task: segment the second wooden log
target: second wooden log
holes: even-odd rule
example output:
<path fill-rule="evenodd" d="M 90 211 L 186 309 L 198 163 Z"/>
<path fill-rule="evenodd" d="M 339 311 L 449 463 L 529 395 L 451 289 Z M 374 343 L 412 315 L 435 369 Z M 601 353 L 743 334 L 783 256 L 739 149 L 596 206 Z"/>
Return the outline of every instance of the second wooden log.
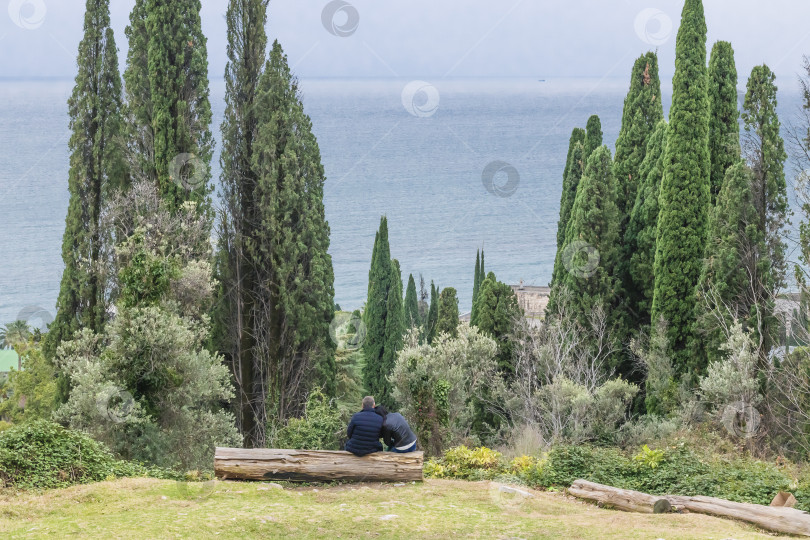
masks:
<path fill-rule="evenodd" d="M 568 493 L 578 498 L 592 501 L 607 506 L 622 510 L 644 513 L 667 513 L 671 511 L 671 505 L 666 497 L 655 496 L 635 491 L 616 488 L 580 479 L 575 481 L 569 489 Z"/>

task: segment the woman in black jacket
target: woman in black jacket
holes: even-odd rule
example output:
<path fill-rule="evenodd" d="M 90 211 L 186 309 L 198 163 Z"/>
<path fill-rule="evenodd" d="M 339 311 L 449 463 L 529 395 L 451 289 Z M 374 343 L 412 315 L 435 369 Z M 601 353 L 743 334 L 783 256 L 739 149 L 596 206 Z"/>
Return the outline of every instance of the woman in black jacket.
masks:
<path fill-rule="evenodd" d="M 377 405 L 374 410 L 383 418 L 382 435 L 383 439 L 388 451 L 399 453 L 406 453 L 415 451 L 417 448 L 417 438 L 411 429 L 405 418 L 399 413 L 389 413 L 383 405 Z"/>

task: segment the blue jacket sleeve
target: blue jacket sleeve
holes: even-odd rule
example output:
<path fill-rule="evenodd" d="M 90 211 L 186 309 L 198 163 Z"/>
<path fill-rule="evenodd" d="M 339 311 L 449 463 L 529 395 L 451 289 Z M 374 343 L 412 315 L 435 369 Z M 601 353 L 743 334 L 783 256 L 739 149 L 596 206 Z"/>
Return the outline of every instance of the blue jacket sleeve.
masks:
<path fill-rule="evenodd" d="M 347 428 L 347 434 L 349 438 L 351 438 L 355 427 L 355 419 L 353 416 Z"/>

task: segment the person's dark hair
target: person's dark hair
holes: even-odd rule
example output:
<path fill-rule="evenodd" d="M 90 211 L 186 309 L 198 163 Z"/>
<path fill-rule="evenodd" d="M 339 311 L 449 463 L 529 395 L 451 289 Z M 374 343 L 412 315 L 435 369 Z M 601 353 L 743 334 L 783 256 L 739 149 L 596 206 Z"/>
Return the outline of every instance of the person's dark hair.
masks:
<path fill-rule="evenodd" d="M 375 404 L 375 400 L 373 396 L 365 396 L 362 401 L 362 405 L 363 409 L 367 409 L 374 408 Z"/>
<path fill-rule="evenodd" d="M 377 405 L 375 408 L 375 412 L 381 416 L 383 416 L 382 417 L 384 421 L 388 414 L 388 411 L 384 405 Z"/>

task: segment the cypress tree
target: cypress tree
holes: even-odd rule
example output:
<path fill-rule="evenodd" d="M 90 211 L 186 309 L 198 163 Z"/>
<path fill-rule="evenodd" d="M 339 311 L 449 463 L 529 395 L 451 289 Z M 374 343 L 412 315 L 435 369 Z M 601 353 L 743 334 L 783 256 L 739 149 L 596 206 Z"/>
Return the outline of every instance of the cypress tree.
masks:
<path fill-rule="evenodd" d="M 557 238 L 557 248 L 558 250 L 563 246 L 565 234 L 570 213 L 576 194 L 576 189 L 582 174 L 582 159 L 583 145 L 585 141 L 586 131 L 580 128 L 574 128 L 569 140 L 569 145 L 563 177 L 562 190 L 560 205 L 560 214 L 558 223 Z M 572 170 L 576 173 L 572 175 Z"/>
<path fill-rule="evenodd" d="M 517 296 L 510 286 L 497 280 L 493 272 L 490 272 L 482 284 L 479 299 L 479 318 L 478 327 L 480 331 L 496 340 L 499 350 L 497 359 L 499 368 L 504 375 L 511 376 L 514 372 L 514 365 L 512 356 L 513 346 L 510 336 L 512 335 L 515 321 L 522 316 L 522 311 L 518 303 Z"/>
<path fill-rule="evenodd" d="M 104 284 L 102 252 L 106 240 L 100 225 L 102 209 L 106 200 L 127 182 L 121 143 L 121 87 L 116 44 L 110 24 L 109 0 L 87 0 L 84 22 L 84 35 L 79 45 L 77 58 L 78 72 L 68 105 L 72 135 L 69 142 L 70 162 L 68 185 L 70 197 L 63 238 L 62 257 L 65 264 L 57 304 L 57 314 L 49 329 L 45 343 L 46 357 L 53 359 L 60 342 L 71 339 L 77 330 L 85 328 L 101 334 L 106 321 L 107 301 Z M 67 399 L 67 387 L 60 382 L 62 398 Z"/>
<path fill-rule="evenodd" d="M 403 328 L 402 286 L 398 260 L 391 260 L 388 236 L 387 218 L 383 215 L 375 241 L 369 277 L 368 294 L 364 316 L 366 327 L 366 338 L 364 345 L 365 365 L 363 371 L 364 382 L 367 389 L 380 403 L 391 403 L 391 387 L 388 377 L 394 365 L 397 351 L 401 348 Z"/>
<path fill-rule="evenodd" d="M 621 218 L 623 235 L 626 229 L 636 198 L 637 188 L 642 179 L 640 175 L 640 169 L 645 157 L 649 140 L 658 123 L 664 118 L 658 69 L 658 61 L 656 53 L 648 52 L 637 59 L 632 70 L 630 88 L 624 103 L 622 125 L 616 144 L 616 152 L 614 162 L 614 174 L 617 184 L 617 204 Z"/>
<path fill-rule="evenodd" d="M 124 74 L 128 109 L 128 137 L 133 175 L 153 181 L 164 198 L 175 208 L 188 199 L 209 206 L 210 164 L 214 143 L 210 128 L 212 114 L 209 98 L 207 41 L 201 30 L 200 0 L 136 0 L 126 32 L 130 46 L 126 70 Z"/>
<path fill-rule="evenodd" d="M 438 317 L 436 327 L 436 334 L 446 333 L 453 337 L 457 337 L 458 333 L 459 318 L 458 299 L 456 290 L 450 286 L 440 291 L 438 303 Z"/>
<path fill-rule="evenodd" d="M 709 63 L 709 102 L 710 110 L 709 141 L 711 165 L 711 201 L 714 205 L 723 182 L 726 170 L 733 164 L 737 162 L 740 156 L 739 129 L 739 114 L 737 106 L 737 72 L 731 42 L 719 41 L 713 45 Z"/>
<path fill-rule="evenodd" d="M 628 264 L 630 283 L 625 289 L 629 306 L 630 328 L 650 328 L 650 315 L 654 291 L 654 281 L 650 279 L 653 274 L 656 246 L 657 226 L 659 210 L 659 191 L 663 175 L 664 160 L 667 143 L 667 124 L 665 120 L 661 120 L 650 139 L 646 155 L 639 172 L 641 180 L 625 236 L 624 259 Z"/>
<path fill-rule="evenodd" d="M 603 136 L 600 118 L 596 115 L 592 115 L 588 120 L 586 126 L 586 135 L 584 144 L 583 159 L 583 163 L 587 164 L 590 157 L 593 152 L 603 144 Z"/>
<path fill-rule="evenodd" d="M 551 283 L 552 287 L 559 279 L 562 269 L 560 260 L 565 238 L 565 233 L 576 193 L 577 186 L 582 174 L 582 155 L 584 150 L 583 145 L 585 141 L 586 131 L 580 128 L 574 128 L 569 140 L 569 146 L 563 178 L 557 234 L 557 251 Z"/>
<path fill-rule="evenodd" d="M 552 289 L 547 310 L 552 313 L 556 308 L 558 288 L 566 271 L 563 259 L 565 247 L 565 237 L 578 186 L 584 170 L 584 144 L 586 131 L 576 127 L 572 134 L 569 149 L 570 157 L 566 166 L 566 172 L 563 183 L 563 193 L 561 197 L 560 210 L 557 233 L 557 249 L 551 283 Z"/>
<path fill-rule="evenodd" d="M 438 320 L 438 311 L 439 307 L 438 298 L 438 292 L 436 287 L 432 280 L 431 282 L 430 302 L 425 332 L 427 343 L 431 345 L 436 335 L 436 328 Z"/>
<path fill-rule="evenodd" d="M 688 362 L 687 344 L 694 318 L 695 291 L 700 275 L 706 239 L 707 214 L 710 202 L 709 176 L 710 168 L 708 139 L 709 105 L 707 90 L 706 49 L 706 24 L 701 0 L 686 0 L 676 43 L 676 70 L 673 82 L 673 97 L 668 130 L 668 141 L 664 167 L 664 176 L 660 190 L 656 253 L 654 267 L 655 287 L 652 308 L 653 326 L 662 319 L 666 322 L 668 345 L 673 367 L 679 375 L 685 372 Z"/>
<path fill-rule="evenodd" d="M 746 322 L 751 315 L 752 299 L 748 294 L 750 284 L 747 264 L 748 254 L 759 252 L 764 238 L 756 226 L 757 216 L 753 195 L 753 172 L 739 159 L 737 163 L 728 169 L 722 188 L 717 197 L 717 204 L 711 213 L 705 263 L 702 271 L 697 293 L 699 302 L 696 307 L 695 340 L 690 368 L 697 373 L 704 372 L 708 364 L 721 358 L 723 354 L 720 348 L 727 338 L 718 320 L 731 324 L 734 318 Z M 734 312 L 726 312 L 728 306 Z M 767 264 L 767 259 L 759 262 Z"/>
<path fill-rule="evenodd" d="M 479 293 L 480 287 L 480 250 L 477 250 L 474 274 L 472 305 L 470 319 L 470 324 L 475 326 L 477 319 L 477 311 L 476 304 Z"/>
<path fill-rule="evenodd" d="M 404 309 L 405 316 L 404 320 L 406 328 L 419 327 L 422 323 L 420 315 L 415 281 L 411 273 L 409 276 L 405 297 Z"/>
<path fill-rule="evenodd" d="M 265 376 L 267 362 L 257 345 L 254 311 L 259 291 L 259 278 L 249 259 L 255 246 L 260 202 L 255 198 L 258 176 L 252 165 L 253 156 L 258 152 L 255 142 L 259 121 L 259 111 L 256 105 L 258 87 L 266 60 L 267 37 L 265 31 L 267 15 L 265 0 L 231 0 L 226 15 L 228 43 L 227 48 L 228 61 L 225 72 L 225 115 L 222 127 L 223 149 L 220 157 L 223 211 L 220 216 L 215 274 L 219 285 L 218 296 L 213 315 L 213 340 L 215 348 L 224 354 L 231 368 L 236 388 L 234 410 L 239 428 L 248 447 L 263 445 L 266 390 L 260 382 Z"/>
<path fill-rule="evenodd" d="M 401 272 L 398 260 L 394 259 L 390 261 L 391 285 L 388 292 L 384 350 L 380 365 L 380 373 L 379 385 L 372 393 L 379 402 L 394 407 L 393 388 L 388 378 L 393 371 L 396 361 L 397 353 L 402 347 L 405 325 L 403 304 Z"/>
<path fill-rule="evenodd" d="M 786 154 L 780 132 L 781 126 L 776 111 L 777 102 L 775 74 L 765 65 L 754 68 L 748 82 L 743 111 L 747 165 L 740 163 L 729 169 L 718 197 L 706 252 L 707 260 L 698 290 L 700 302 L 696 308 L 695 341 L 692 370 L 701 374 L 708 364 L 720 358 L 719 346 L 726 338 L 716 321 L 725 320 L 728 324 L 734 319 L 742 321 L 745 328 L 753 333 L 761 368 L 765 366 L 778 330 L 778 320 L 774 313 L 776 295 L 785 283 L 786 264 L 785 257 L 784 228 L 788 221 L 787 190 L 784 169 Z"/>
<path fill-rule="evenodd" d="M 762 326 L 756 329 L 755 336 L 760 345 L 759 349 L 760 367 L 765 367 L 776 334 L 778 322 L 773 311 L 777 293 L 785 286 L 786 263 L 785 227 L 789 224 L 789 213 L 786 182 L 784 168 L 787 156 L 781 134 L 781 124 L 777 114 L 777 88 L 775 84 L 775 75 L 767 65 L 755 66 L 748 81 L 742 116 L 746 140 L 746 157 L 753 174 L 753 195 L 757 212 L 757 227 L 763 237 L 759 268 L 755 284 L 757 309 L 763 321 Z"/>
<path fill-rule="evenodd" d="M 595 309 L 601 306 L 611 319 L 615 321 L 615 311 L 611 309 L 614 305 L 618 284 L 615 272 L 619 257 L 619 217 L 616 202 L 616 185 L 612 170 L 613 166 L 610 151 L 606 146 L 601 146 L 591 155 L 578 189 L 566 235 L 566 245 L 581 245 L 581 249 L 576 249 L 568 255 L 569 271 L 565 273 L 561 283 L 571 294 L 569 308 L 572 314 L 584 328 L 590 327 L 590 319 Z"/>
<path fill-rule="evenodd" d="M 304 112 L 297 81 L 292 74 L 281 46 L 275 41 L 259 83 L 256 102 L 258 118 L 252 165 L 257 179 L 253 197 L 258 203 L 256 223 L 252 223 L 248 242 L 249 262 L 257 273 L 257 282 L 254 335 L 261 335 L 259 362 L 264 362 L 268 373 L 270 409 L 282 420 L 302 413 L 307 394 L 313 385 L 323 386 L 328 394 L 334 394 L 336 368 L 334 359 L 335 345 L 329 334 L 330 323 L 334 316 L 334 279 L 331 257 L 328 253 L 330 231 L 325 216 L 323 197 L 325 178 L 318 144 L 313 133 L 310 119 Z"/>

